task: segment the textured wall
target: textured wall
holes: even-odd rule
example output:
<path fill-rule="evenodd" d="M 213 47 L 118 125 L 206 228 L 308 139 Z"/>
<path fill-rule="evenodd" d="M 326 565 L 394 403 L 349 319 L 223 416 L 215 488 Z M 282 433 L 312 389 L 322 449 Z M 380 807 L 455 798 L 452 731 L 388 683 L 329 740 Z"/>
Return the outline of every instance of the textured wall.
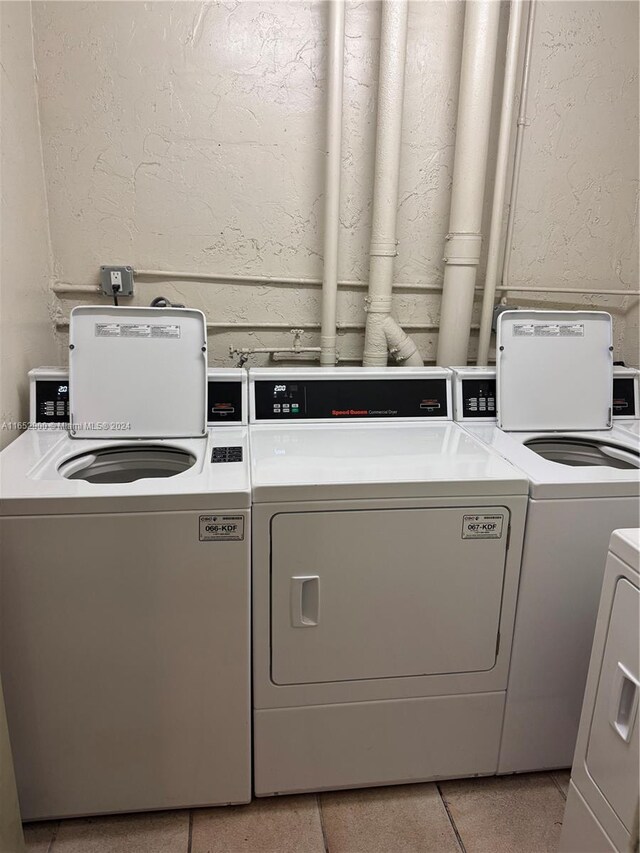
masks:
<path fill-rule="evenodd" d="M 28 416 L 27 370 L 37 365 L 56 363 L 59 359 L 51 318 L 50 269 L 46 203 L 35 84 L 31 26 L 31 8 L 29 3 L 0 3 L 0 47 L 2 55 L 0 84 L 1 106 L 0 149 L 1 208 L 0 213 L 1 270 L 0 291 L 0 428 L 0 449 L 18 434 L 18 430 L 6 428 L 11 423 L 25 421 Z"/>
<path fill-rule="evenodd" d="M 638 288 L 638 169 L 639 147 L 638 112 L 638 3 L 616 2 L 539 3 L 528 109 L 531 125 L 525 137 L 524 160 L 518 201 L 512 267 L 513 280 L 528 285 L 543 283 L 590 288 Z M 616 355 L 638 366 L 638 300 L 582 297 L 577 305 L 613 311 L 616 331 Z"/>
<path fill-rule="evenodd" d="M 326 6 L 319 3 L 48 2 L 34 4 L 34 34 L 53 249 L 58 281 L 75 284 L 95 283 L 99 263 L 130 263 L 139 268 L 317 277 L 321 275 Z M 541 2 L 536 30 L 530 106 L 512 269 L 516 281 L 608 287 L 637 286 L 637 4 L 630 2 L 586 2 Z M 462 2 L 411 2 L 396 280 L 440 285 L 443 244 L 447 228 L 464 8 Z M 348 2 L 346 20 L 344 173 L 340 277 L 366 279 L 371 199 L 379 25 L 377 4 Z M 136 301 L 143 305 L 160 292 L 205 310 L 211 322 L 282 323 L 285 329 L 217 331 L 211 339 L 211 361 L 229 363 L 228 346 L 289 346 L 288 326 L 319 323 L 319 288 L 191 284 L 139 283 Z M 438 322 L 439 296 L 398 291 L 394 307 L 400 321 L 428 326 Z M 363 323 L 363 289 L 342 290 L 338 306 L 340 323 Z M 619 356 L 627 306 L 622 298 L 594 301 L 615 312 Z M 339 336 L 342 356 L 360 357 L 363 334 L 357 329 Z M 426 359 L 435 354 L 436 331 L 427 329 L 415 335 Z M 637 349 L 637 308 L 628 314 L 627 357 Z M 64 319 L 75 300 L 60 299 L 59 316 Z M 319 335 L 313 329 L 304 334 L 306 343 L 317 345 Z"/>

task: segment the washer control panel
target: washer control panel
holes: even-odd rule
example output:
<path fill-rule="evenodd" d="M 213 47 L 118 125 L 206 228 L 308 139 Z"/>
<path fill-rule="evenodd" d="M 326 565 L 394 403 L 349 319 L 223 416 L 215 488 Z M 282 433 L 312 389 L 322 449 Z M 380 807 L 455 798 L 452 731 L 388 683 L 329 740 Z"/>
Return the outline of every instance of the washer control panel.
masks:
<path fill-rule="evenodd" d="M 489 417 L 494 418 L 496 414 L 496 379 L 462 379 L 462 418 L 484 418 Z"/>
<path fill-rule="evenodd" d="M 69 373 L 63 368 L 36 368 L 30 372 L 30 421 L 32 425 L 44 425 L 67 424 L 69 420 Z M 207 385 L 207 423 L 212 426 L 217 425 L 246 423 L 246 374 L 242 371 L 215 369 L 211 370 Z M 239 375 L 234 378 L 230 377 L 233 372 Z"/>
<path fill-rule="evenodd" d="M 633 418 L 637 417 L 638 413 L 636 405 L 636 392 L 637 380 L 632 377 L 614 377 L 613 386 L 613 417 Z"/>
<path fill-rule="evenodd" d="M 480 367 L 466 366 L 452 368 L 454 375 L 454 417 L 457 421 L 472 420 L 481 420 L 492 421 L 496 420 L 496 371 L 494 367 Z M 638 418 L 640 406 L 640 373 L 637 369 L 616 365 L 613 371 L 613 417 L 625 419 Z"/>
<path fill-rule="evenodd" d="M 228 423 L 237 423 L 242 422 L 242 398 L 243 387 L 241 382 L 235 381 L 225 381 L 209 380 L 207 398 L 207 424 Z"/>
<path fill-rule="evenodd" d="M 35 412 L 31 419 L 35 423 L 65 424 L 69 422 L 69 386 L 68 379 L 59 380 L 53 379 L 43 379 L 36 382 L 35 391 Z"/>
<path fill-rule="evenodd" d="M 256 379 L 254 385 L 255 421 L 342 420 L 412 418 L 449 419 L 448 390 L 448 379 L 443 377 L 426 378 L 395 378 L 391 379 L 365 378 L 293 379 L 288 376 L 282 379 Z"/>

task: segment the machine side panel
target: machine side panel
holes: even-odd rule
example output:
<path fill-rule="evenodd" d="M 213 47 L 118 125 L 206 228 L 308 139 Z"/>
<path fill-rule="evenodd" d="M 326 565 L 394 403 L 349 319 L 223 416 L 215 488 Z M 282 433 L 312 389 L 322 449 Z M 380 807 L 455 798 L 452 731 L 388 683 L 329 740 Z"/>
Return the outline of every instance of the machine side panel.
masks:
<path fill-rule="evenodd" d="M 573 758 L 610 536 L 613 529 L 637 526 L 639 499 L 632 497 L 530 501 L 524 547 L 499 767 L 499 772 L 518 772 L 570 766 Z"/>
<path fill-rule="evenodd" d="M 1 618 L 2 676 L 23 818 L 29 819 L 249 801 L 251 793 L 250 736 L 249 514 L 245 512 L 243 541 L 201 541 L 200 512 L 64 515 L 0 519 L 2 587 Z"/>

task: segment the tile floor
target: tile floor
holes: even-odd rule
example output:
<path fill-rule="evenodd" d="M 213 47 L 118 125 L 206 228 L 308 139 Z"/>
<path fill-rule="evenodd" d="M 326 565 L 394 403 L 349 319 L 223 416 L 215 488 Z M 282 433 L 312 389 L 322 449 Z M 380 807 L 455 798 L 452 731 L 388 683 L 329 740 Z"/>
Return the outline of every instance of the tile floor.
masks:
<path fill-rule="evenodd" d="M 546 853 L 557 849 L 569 778 L 569 771 L 452 781 L 256 800 L 251 805 L 214 809 L 205 809 L 74 820 L 27 825 L 24 829 L 28 853 L 418 853 Z"/>

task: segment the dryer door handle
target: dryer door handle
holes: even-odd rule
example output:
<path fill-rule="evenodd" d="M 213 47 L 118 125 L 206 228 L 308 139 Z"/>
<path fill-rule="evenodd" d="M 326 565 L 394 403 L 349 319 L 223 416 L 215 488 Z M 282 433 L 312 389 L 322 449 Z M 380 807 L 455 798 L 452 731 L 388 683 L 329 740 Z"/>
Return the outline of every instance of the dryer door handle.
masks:
<path fill-rule="evenodd" d="M 619 661 L 613 679 L 610 709 L 610 724 L 626 744 L 630 742 L 638 710 L 639 692 L 640 685 L 634 675 Z"/>
<path fill-rule="evenodd" d="M 290 601 L 291 623 L 293 627 L 303 628 L 317 626 L 319 621 L 319 607 L 320 601 L 319 576 L 293 576 L 290 582 Z"/>

